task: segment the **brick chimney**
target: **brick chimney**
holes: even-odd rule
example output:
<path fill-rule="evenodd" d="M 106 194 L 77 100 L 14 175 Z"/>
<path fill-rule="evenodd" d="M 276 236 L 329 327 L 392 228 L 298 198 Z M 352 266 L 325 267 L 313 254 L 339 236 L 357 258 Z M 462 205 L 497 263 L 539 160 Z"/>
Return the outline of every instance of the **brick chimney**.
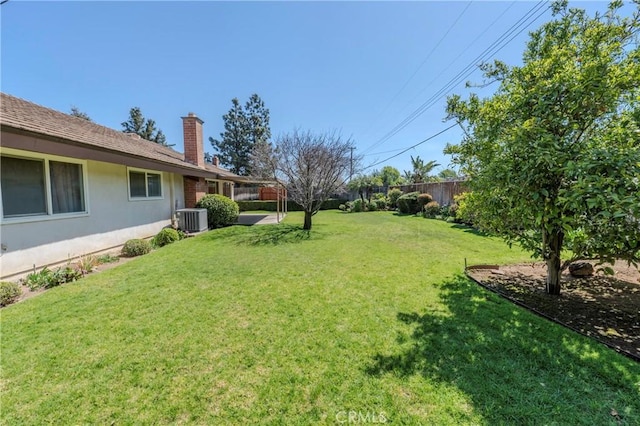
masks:
<path fill-rule="evenodd" d="M 219 165 L 219 158 L 217 156 L 213 156 L 212 162 L 213 166 L 214 166 L 218 167 Z"/>
<path fill-rule="evenodd" d="M 186 117 L 182 117 L 183 123 L 184 151 L 185 161 L 195 165 L 203 169 L 205 164 L 204 159 L 203 132 L 202 127 L 203 121 L 193 113 L 191 111 Z"/>

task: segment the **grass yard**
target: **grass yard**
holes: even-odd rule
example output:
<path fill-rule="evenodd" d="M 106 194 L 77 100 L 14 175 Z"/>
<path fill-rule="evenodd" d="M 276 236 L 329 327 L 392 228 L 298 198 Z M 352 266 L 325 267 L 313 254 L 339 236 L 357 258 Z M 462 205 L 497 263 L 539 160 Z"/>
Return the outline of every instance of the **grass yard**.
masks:
<path fill-rule="evenodd" d="M 520 309 L 477 287 L 462 275 L 465 256 L 470 263 L 504 263 L 528 260 L 528 256 L 497 241 L 441 221 L 397 216 L 387 212 L 352 214 L 324 210 L 314 218 L 314 229 L 309 235 L 298 228 L 303 215 L 291 212 L 283 225 L 225 228 L 176 243 L 117 267 L 1 310 L 2 341 L 1 422 L 5 424 L 280 424 L 284 425 L 369 423 L 454 425 L 463 424 L 585 424 L 640 424 L 640 365 L 607 348 Z"/>

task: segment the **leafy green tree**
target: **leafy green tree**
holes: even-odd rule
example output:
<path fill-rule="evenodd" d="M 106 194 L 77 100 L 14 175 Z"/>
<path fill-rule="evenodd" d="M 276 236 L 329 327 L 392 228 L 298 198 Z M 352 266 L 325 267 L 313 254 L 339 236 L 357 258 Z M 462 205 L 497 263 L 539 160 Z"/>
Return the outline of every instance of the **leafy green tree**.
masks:
<path fill-rule="evenodd" d="M 383 182 L 381 177 L 378 172 L 374 172 L 366 175 L 359 175 L 349 181 L 347 187 L 353 191 L 357 191 L 364 205 L 368 205 L 365 201 L 365 198 L 368 203 L 371 203 L 371 199 L 374 187 L 382 186 Z"/>
<path fill-rule="evenodd" d="M 157 129 L 155 121 L 151 119 L 145 119 L 139 107 L 134 107 L 130 109 L 129 118 L 127 121 L 121 123 L 124 133 L 134 133 L 138 135 L 143 139 L 155 142 L 164 146 L 174 146 L 167 144 L 165 136 L 161 130 Z"/>
<path fill-rule="evenodd" d="M 432 160 L 425 163 L 419 156 L 415 158 L 411 155 L 412 171 L 405 171 L 405 178 L 412 183 L 420 183 L 429 182 L 435 180 L 429 175 L 434 168 L 439 166 L 440 164 Z"/>
<path fill-rule="evenodd" d="M 72 106 L 69 114 L 72 116 L 80 118 L 90 122 L 92 122 L 92 120 L 89 115 L 85 113 L 80 110 L 75 106 Z"/>
<path fill-rule="evenodd" d="M 555 19 L 532 33 L 520 67 L 510 67 L 500 62 L 483 66 L 486 77 L 501 82 L 494 96 L 483 100 L 472 94 L 466 102 L 456 95 L 448 99 L 447 113 L 463 127 L 465 136 L 459 144 L 445 149 L 468 177 L 473 194 L 469 202 L 479 226 L 502 236 L 510 243 L 516 242 L 536 256 L 544 259 L 547 265 L 546 291 L 550 294 L 560 294 L 560 272 L 576 259 L 597 257 L 602 261 L 613 261 L 617 258 L 637 262 L 640 256 L 640 52 L 638 42 L 640 7 L 629 17 L 619 17 L 620 2 L 614 1 L 605 14 L 589 17 L 583 10 L 567 8 L 566 1 L 553 4 Z M 571 256 L 563 262 L 563 253 Z"/>
<path fill-rule="evenodd" d="M 437 175 L 438 178 L 444 180 L 453 180 L 460 179 L 460 177 L 455 170 L 448 168 L 439 172 Z"/>
<path fill-rule="evenodd" d="M 252 162 L 252 153 L 255 147 L 270 144 L 271 133 L 269 125 L 269 110 L 265 107 L 264 103 L 257 94 L 253 94 L 243 108 L 237 98 L 232 99 L 232 106 L 228 113 L 223 116 L 225 131 L 220 134 L 220 139 L 208 138 L 217 153 L 221 164 L 227 167 L 233 172 L 240 175 L 247 175 L 252 174 L 251 166 Z"/>
<path fill-rule="evenodd" d="M 399 185 L 405 182 L 399 171 L 395 168 L 391 166 L 384 166 L 381 170 L 379 176 L 382 181 L 382 185 L 387 186 Z"/>

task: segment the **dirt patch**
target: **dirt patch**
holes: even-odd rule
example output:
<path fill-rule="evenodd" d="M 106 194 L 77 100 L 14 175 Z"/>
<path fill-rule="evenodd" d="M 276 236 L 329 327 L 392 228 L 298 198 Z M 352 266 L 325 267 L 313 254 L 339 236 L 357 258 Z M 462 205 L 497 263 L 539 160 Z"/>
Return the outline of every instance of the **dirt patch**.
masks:
<path fill-rule="evenodd" d="M 618 351 L 640 361 L 640 272 L 637 268 L 628 266 L 620 261 L 613 268 L 615 272 L 614 276 L 606 276 L 601 272 L 587 278 L 574 278 L 566 271 L 562 276 L 562 288 L 560 296 L 552 296 L 545 293 L 546 266 L 541 263 L 517 264 L 484 269 L 468 269 L 467 273 L 483 285 L 513 300 L 531 310 L 553 319 L 583 334 L 609 345 Z"/>

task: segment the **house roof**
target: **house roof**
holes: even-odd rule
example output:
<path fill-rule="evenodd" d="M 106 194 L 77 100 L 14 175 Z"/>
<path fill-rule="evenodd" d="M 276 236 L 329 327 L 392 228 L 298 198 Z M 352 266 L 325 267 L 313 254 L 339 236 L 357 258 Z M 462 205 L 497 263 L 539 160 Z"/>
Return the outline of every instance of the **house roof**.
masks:
<path fill-rule="evenodd" d="M 129 157 L 166 166 L 162 169 L 178 172 L 187 175 L 221 178 L 241 182 L 247 180 L 222 168 L 207 164 L 204 169 L 185 161 L 184 154 L 178 152 L 169 147 L 128 134 L 18 98 L 4 93 L 0 93 L 0 127 L 5 131 L 21 134 L 35 135 L 41 138 L 91 149 L 91 150 L 114 153 L 120 156 Z"/>

